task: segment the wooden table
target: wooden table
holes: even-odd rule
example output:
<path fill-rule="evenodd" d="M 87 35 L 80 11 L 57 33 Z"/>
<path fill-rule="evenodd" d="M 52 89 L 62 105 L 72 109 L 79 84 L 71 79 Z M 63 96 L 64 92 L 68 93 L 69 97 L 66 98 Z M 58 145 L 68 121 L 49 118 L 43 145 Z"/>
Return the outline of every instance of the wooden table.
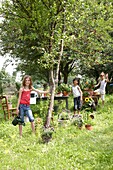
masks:
<path fill-rule="evenodd" d="M 70 96 L 56 96 L 55 95 L 54 100 L 60 101 L 61 100 L 65 100 L 66 104 L 66 109 L 68 109 L 68 97 Z M 36 103 L 42 100 L 43 101 L 48 100 L 48 97 L 41 97 L 43 98 L 37 97 L 36 99 Z"/>

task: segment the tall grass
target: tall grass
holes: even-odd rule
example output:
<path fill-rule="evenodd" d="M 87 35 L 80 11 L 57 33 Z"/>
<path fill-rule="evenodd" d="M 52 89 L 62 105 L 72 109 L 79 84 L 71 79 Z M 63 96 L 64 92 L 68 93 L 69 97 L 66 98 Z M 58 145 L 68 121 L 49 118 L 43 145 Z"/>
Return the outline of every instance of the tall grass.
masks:
<path fill-rule="evenodd" d="M 84 128 L 84 126 L 82 130 L 78 129 L 74 126 L 69 124 L 68 125 L 60 126 L 57 125 L 57 115 L 55 115 L 54 123 L 55 125 L 55 132 L 53 135 L 53 139 L 47 144 L 43 144 L 40 139 L 39 134 L 32 135 L 31 130 L 30 123 L 26 123 L 26 125 L 23 129 L 23 136 L 21 140 L 19 137 L 18 130 L 18 126 L 13 126 L 11 122 L 13 120 L 4 121 L 1 115 L 0 127 L 1 131 L 0 132 L 0 164 L 1 170 L 60 170 L 112 170 L 113 168 L 113 109 L 113 96 L 108 95 L 106 98 L 106 102 L 104 108 L 101 104 L 101 101 L 99 101 L 99 105 L 96 112 L 95 111 L 95 116 L 93 130 L 89 131 Z M 69 104 L 71 108 L 71 103 L 69 103 Z"/>

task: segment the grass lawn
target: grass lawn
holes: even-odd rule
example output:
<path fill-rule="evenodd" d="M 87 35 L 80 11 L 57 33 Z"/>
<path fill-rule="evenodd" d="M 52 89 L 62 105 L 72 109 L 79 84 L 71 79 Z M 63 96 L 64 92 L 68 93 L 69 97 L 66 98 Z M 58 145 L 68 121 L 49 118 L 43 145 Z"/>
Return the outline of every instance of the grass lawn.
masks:
<path fill-rule="evenodd" d="M 106 100 L 105 105 L 103 108 L 100 101 L 96 112 L 95 113 L 95 117 L 94 121 L 93 130 L 89 131 L 83 127 L 82 130 L 78 129 L 73 125 L 57 126 L 57 122 L 55 128 L 55 132 L 53 135 L 53 139 L 47 144 L 43 144 L 40 139 L 38 132 L 35 136 L 31 133 L 31 128 L 28 122 L 24 128 L 23 126 L 23 135 L 22 139 L 19 138 L 18 131 L 18 126 L 13 126 L 11 123 L 12 120 L 4 121 L 1 117 L 0 124 L 0 170 L 113 170 L 113 95 L 106 95 Z"/>

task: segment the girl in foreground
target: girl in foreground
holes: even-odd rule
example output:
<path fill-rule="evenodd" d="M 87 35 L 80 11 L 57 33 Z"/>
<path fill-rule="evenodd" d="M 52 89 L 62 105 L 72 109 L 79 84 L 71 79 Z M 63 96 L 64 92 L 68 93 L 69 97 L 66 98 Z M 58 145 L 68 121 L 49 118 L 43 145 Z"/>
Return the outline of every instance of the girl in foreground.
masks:
<path fill-rule="evenodd" d="M 32 132 L 35 133 L 34 117 L 33 116 L 32 112 L 30 108 L 30 95 L 31 91 L 35 91 L 40 94 L 46 93 L 50 93 L 48 91 L 44 91 L 36 89 L 32 86 L 32 81 L 31 76 L 28 75 L 24 76 L 22 83 L 22 86 L 19 91 L 19 96 L 17 106 L 17 115 L 19 114 L 20 117 L 22 121 L 22 124 L 19 124 L 19 133 L 22 138 L 22 125 L 24 122 L 24 115 L 26 115 L 31 123 Z"/>

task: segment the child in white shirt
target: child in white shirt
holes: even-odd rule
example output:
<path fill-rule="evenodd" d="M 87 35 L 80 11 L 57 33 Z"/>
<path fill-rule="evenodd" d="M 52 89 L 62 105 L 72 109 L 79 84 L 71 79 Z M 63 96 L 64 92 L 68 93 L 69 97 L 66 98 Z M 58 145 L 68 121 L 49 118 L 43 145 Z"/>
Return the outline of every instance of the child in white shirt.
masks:
<path fill-rule="evenodd" d="M 105 94 L 107 82 L 109 82 L 108 75 L 107 73 L 106 76 L 104 72 L 103 71 L 100 75 L 100 79 L 97 85 L 94 86 L 96 87 L 100 85 L 100 87 L 96 90 L 93 92 L 99 93 L 101 97 L 102 103 L 104 105 L 105 98 Z"/>
<path fill-rule="evenodd" d="M 74 80 L 73 78 L 72 94 L 73 92 L 74 102 L 74 116 L 76 113 L 77 110 L 79 115 L 80 113 L 81 105 L 82 97 L 82 93 L 81 89 L 79 85 L 79 79 L 75 78 Z"/>

